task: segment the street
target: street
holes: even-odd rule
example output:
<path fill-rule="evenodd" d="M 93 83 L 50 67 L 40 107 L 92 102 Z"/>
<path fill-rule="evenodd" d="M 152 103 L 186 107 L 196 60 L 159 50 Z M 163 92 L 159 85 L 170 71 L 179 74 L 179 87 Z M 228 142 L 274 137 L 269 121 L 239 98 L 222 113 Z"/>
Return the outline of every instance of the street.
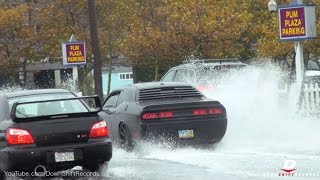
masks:
<path fill-rule="evenodd" d="M 249 68 L 232 78 L 233 87 L 219 89 L 214 93 L 206 95 L 220 100 L 226 106 L 228 114 L 228 126 L 226 135 L 221 142 L 205 149 L 194 147 L 181 148 L 175 149 L 170 147 L 170 144 L 154 144 L 142 142 L 137 145 L 133 152 L 127 152 L 115 146 L 112 159 L 108 165 L 102 168 L 102 176 L 112 180 L 131 179 L 137 180 L 172 179 L 241 179 L 245 180 L 250 179 L 319 179 L 320 168 L 320 147 L 317 141 L 320 136 L 319 125 L 320 127 L 320 121 L 315 117 L 296 114 L 278 101 L 278 92 L 274 85 L 279 81 L 279 72 L 271 67 L 263 68 Z M 293 173 L 289 176 L 278 176 L 287 174 L 281 170 L 287 160 L 292 160 L 296 162 Z M 97 179 L 94 176 L 87 179 Z M 61 177 L 63 179 L 71 179 L 69 178 Z M 80 179 L 76 177 L 72 179 Z"/>
<path fill-rule="evenodd" d="M 81 179 L 136 180 L 272 180 L 277 179 L 300 180 L 320 179 L 320 73 L 319 22 L 320 0 L 289 0 L 285 1 L 269 0 L 262 1 L 238 0 L 219 1 L 213 0 L 170 1 L 166 0 L 84 0 L 80 1 L 70 0 L 41 1 L 31 0 L 0 0 L 0 116 L 0 180 L 52 179 L 56 180 Z M 175 142 L 183 142 L 181 147 Z"/>
<path fill-rule="evenodd" d="M 112 179 L 231 179 L 319 179 L 320 168 L 320 147 L 317 141 L 320 136 L 319 126 L 320 122 L 318 118 L 292 114 L 290 110 L 285 110 L 284 104 L 278 104 L 278 99 L 277 92 L 273 85 L 279 80 L 279 72 L 269 67 L 264 68 L 249 69 L 234 79 L 234 88 L 217 92 L 222 99 L 228 110 L 228 127 L 227 132 L 223 140 L 218 144 L 208 149 L 198 149 L 194 147 L 179 149 L 171 149 L 167 146 L 162 144 L 155 145 L 147 144 L 141 144 L 134 152 L 129 153 L 119 149 L 115 149 L 113 158 L 109 164 L 108 177 Z M 296 160 L 295 175 L 301 177 L 280 177 L 278 173 L 285 173 L 282 169 L 286 160 Z M 259 81 L 263 80 L 263 84 Z M 235 89 L 238 90 L 235 94 Z"/>

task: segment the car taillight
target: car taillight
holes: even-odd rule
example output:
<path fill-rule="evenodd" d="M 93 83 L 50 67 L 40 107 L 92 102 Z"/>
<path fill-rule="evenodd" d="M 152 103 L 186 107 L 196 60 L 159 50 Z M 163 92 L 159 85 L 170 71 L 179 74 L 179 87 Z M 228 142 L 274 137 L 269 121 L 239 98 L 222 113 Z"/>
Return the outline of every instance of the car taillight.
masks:
<path fill-rule="evenodd" d="M 196 89 L 203 93 L 206 92 L 212 91 L 216 88 L 212 85 L 200 85 L 196 86 Z"/>
<path fill-rule="evenodd" d="M 193 114 L 197 116 L 204 115 L 208 114 L 207 113 L 206 109 L 197 109 L 193 111 Z"/>
<path fill-rule="evenodd" d="M 6 132 L 6 140 L 8 144 L 13 145 L 30 144 L 34 144 L 34 140 L 31 134 L 26 130 L 14 128 L 8 128 Z"/>
<path fill-rule="evenodd" d="M 219 115 L 217 114 L 222 114 L 223 112 L 224 111 L 220 108 L 213 108 L 208 110 L 208 114 Z"/>
<path fill-rule="evenodd" d="M 209 115 L 216 115 L 223 114 L 223 109 L 219 108 L 213 108 L 209 109 L 197 109 L 193 110 L 193 114 L 196 116 Z"/>
<path fill-rule="evenodd" d="M 166 112 L 152 113 L 145 113 L 142 115 L 142 119 L 145 120 L 155 119 L 160 118 L 169 118 L 173 117 L 173 112 L 168 111 L 170 112 Z"/>
<path fill-rule="evenodd" d="M 173 117 L 173 112 L 160 112 L 159 114 L 159 118 L 168 118 Z"/>
<path fill-rule="evenodd" d="M 98 122 L 93 125 L 90 131 L 90 133 L 89 137 L 92 138 L 107 137 L 108 135 L 108 129 L 105 121 L 103 120 Z"/>
<path fill-rule="evenodd" d="M 158 114 L 159 113 L 145 113 L 144 115 L 143 113 L 142 119 L 147 120 L 151 119 L 155 119 L 159 117 Z"/>

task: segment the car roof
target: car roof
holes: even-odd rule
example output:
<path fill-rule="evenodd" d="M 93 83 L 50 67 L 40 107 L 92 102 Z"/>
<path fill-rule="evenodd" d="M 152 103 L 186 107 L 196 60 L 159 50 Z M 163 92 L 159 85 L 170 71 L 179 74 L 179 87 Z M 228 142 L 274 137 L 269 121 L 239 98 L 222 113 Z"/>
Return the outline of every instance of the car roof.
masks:
<path fill-rule="evenodd" d="M 236 66 L 237 65 L 245 66 L 248 64 L 243 63 L 237 59 L 205 59 L 201 60 L 189 61 L 183 63 L 178 66 L 174 67 L 175 68 L 182 68 L 180 67 L 188 68 L 192 68 L 207 67 L 221 66 L 228 65 L 232 65 Z"/>
<path fill-rule="evenodd" d="M 69 90 L 61 89 L 38 89 L 36 90 L 24 90 L 13 92 L 6 92 L 2 93 L 4 94 L 9 98 L 22 96 L 31 95 L 42 94 L 46 94 L 63 93 L 70 92 Z"/>
<path fill-rule="evenodd" d="M 146 82 L 144 83 L 137 83 L 130 85 L 130 86 L 134 87 L 139 90 L 142 89 L 161 88 L 164 87 L 169 87 L 186 86 L 193 86 L 187 83 L 179 82 Z"/>

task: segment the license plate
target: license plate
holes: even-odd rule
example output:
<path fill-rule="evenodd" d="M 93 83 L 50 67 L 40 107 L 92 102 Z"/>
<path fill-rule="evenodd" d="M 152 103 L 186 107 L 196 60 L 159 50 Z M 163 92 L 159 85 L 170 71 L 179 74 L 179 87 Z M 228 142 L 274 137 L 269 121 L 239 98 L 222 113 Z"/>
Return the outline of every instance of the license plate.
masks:
<path fill-rule="evenodd" d="M 55 161 L 58 162 L 74 161 L 74 152 L 55 152 Z"/>
<path fill-rule="evenodd" d="M 194 133 L 193 130 L 178 130 L 178 137 L 181 138 L 193 138 L 194 137 Z"/>

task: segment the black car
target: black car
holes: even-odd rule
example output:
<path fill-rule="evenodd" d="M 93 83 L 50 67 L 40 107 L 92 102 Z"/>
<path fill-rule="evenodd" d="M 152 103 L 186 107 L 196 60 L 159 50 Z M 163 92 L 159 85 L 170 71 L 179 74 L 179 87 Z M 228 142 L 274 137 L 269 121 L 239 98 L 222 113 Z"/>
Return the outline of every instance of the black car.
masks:
<path fill-rule="evenodd" d="M 234 72 L 248 66 L 247 64 L 243 63 L 238 59 L 204 59 L 200 60 L 194 60 L 184 61 L 184 63 L 178 66 L 172 68 L 162 77 L 161 82 L 185 82 L 189 83 L 194 86 L 200 91 L 204 93 L 215 90 L 223 84 L 230 83 L 230 75 Z"/>
<path fill-rule="evenodd" d="M 101 109 L 101 105 L 98 97 L 78 97 L 70 91 L 57 89 L 49 89 L 45 90 L 28 90 L 19 92 L 5 93 L 0 95 L 0 117 L 0 171 L 2 175 L 6 172 L 20 171 L 33 173 L 35 171 L 41 172 L 45 169 L 51 172 L 59 171 L 71 168 L 75 166 L 83 166 L 83 168 L 92 171 L 97 171 L 103 163 L 110 161 L 112 154 L 112 143 L 108 136 L 108 128 L 105 121 L 98 114 Z M 95 105 L 95 109 L 92 109 L 87 102 L 89 101 Z"/>
<path fill-rule="evenodd" d="M 178 143 L 175 144 L 193 143 L 206 145 L 218 142 L 224 137 L 227 126 L 227 116 L 225 107 L 217 101 L 209 99 L 192 86 L 185 83 L 152 82 L 148 83 L 139 83 L 128 86 L 124 86 L 122 89 L 114 90 L 106 99 L 103 105 L 103 110 L 102 115 L 106 119 L 107 123 L 111 130 L 110 137 L 116 142 L 126 149 L 131 150 L 134 146 L 134 142 L 138 140 L 161 140 L 163 139 Z"/>

